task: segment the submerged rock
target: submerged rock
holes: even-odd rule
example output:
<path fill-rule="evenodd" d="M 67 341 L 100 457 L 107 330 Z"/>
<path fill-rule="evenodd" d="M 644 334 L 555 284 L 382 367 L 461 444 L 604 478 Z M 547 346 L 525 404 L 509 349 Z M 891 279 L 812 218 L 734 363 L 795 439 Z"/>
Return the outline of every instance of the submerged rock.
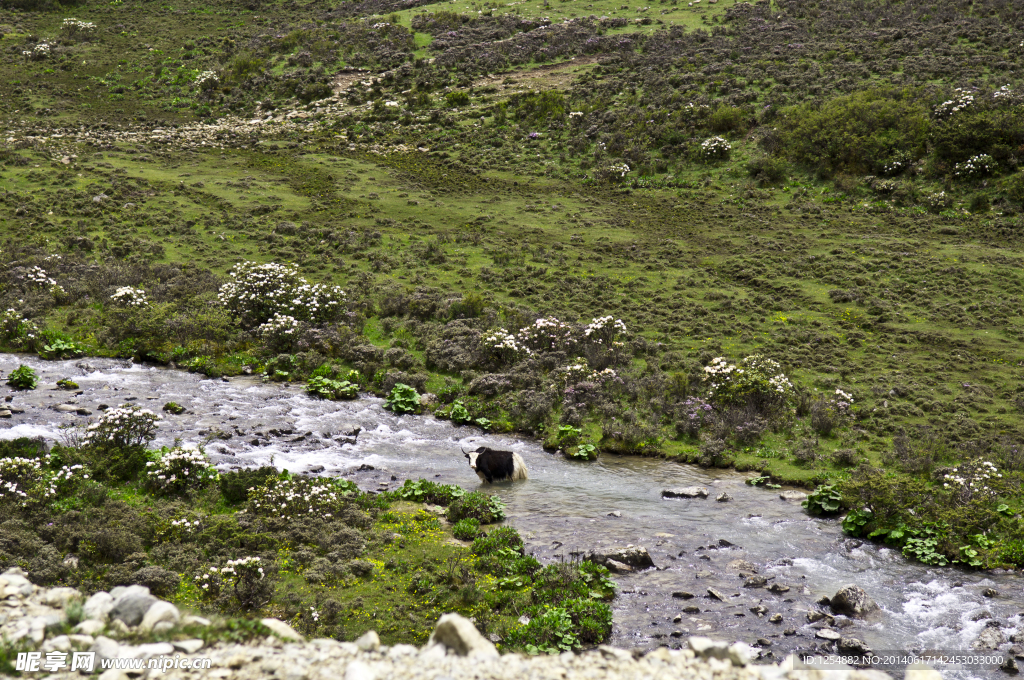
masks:
<path fill-rule="evenodd" d="M 841 614 L 857 618 L 862 618 L 879 610 L 878 606 L 867 594 L 863 589 L 855 585 L 847 585 L 840 589 L 831 599 L 829 605 L 834 613 Z"/>
<path fill-rule="evenodd" d="M 592 562 L 606 566 L 610 560 L 637 569 L 654 568 L 653 560 L 645 547 L 628 545 L 624 548 L 617 548 L 604 552 L 591 551 L 586 558 Z"/>
<path fill-rule="evenodd" d="M 662 497 L 667 498 L 706 498 L 710 495 L 707 487 L 692 486 L 674 489 L 666 489 L 662 491 Z"/>

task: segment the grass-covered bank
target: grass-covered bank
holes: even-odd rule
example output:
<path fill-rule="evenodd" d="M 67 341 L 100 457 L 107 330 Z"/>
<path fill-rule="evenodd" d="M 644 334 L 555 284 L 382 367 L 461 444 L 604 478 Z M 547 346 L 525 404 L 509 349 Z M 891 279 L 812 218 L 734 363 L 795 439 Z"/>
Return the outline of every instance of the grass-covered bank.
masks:
<path fill-rule="evenodd" d="M 503 506 L 495 497 L 420 480 L 378 495 L 361 493 L 350 481 L 296 477 L 267 468 L 217 474 L 199 451 L 144 449 L 155 420 L 141 408 L 109 410 L 102 425 L 80 449 L 57 446 L 46 454 L 35 440 L 0 441 L 0 567 L 22 566 L 35 584 L 74 586 L 86 594 L 128 583 L 146 584 L 154 594 L 195 612 L 234 618 L 278 617 L 308 636 L 352 640 L 374 629 L 386 643 L 424 643 L 441 614 L 454 611 L 473 618 L 478 628 L 508 650 L 554 651 L 592 646 L 606 639 L 611 630 L 611 612 L 605 601 L 615 593 L 606 568 L 585 561 L 543 565 L 525 553 L 522 540 L 513 528 L 491 526 L 503 518 Z"/>

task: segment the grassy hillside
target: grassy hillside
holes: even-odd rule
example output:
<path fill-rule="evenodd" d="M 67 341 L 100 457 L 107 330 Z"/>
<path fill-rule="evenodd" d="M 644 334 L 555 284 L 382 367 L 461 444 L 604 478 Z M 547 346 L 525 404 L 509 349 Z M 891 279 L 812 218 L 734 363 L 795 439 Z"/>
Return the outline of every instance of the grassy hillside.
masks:
<path fill-rule="evenodd" d="M 1021 566 L 1022 382 L 1022 275 L 1024 107 L 1018 64 L 1024 48 L 1024 17 L 1008 2 L 662 2 L 644 7 L 602 2 L 484 3 L 472 2 L 222 3 L 87 2 L 74 6 L 15 0 L 0 10 L 0 187 L 0 302 L 3 348 L 60 356 L 85 353 L 128 356 L 216 375 L 254 369 L 278 380 L 349 379 L 383 395 L 402 383 L 434 396 L 415 407 L 487 427 L 535 434 L 570 455 L 627 452 L 758 471 L 760 481 L 834 486 L 840 509 L 855 510 L 849 531 L 890 541 L 924 561 Z M 294 270 L 257 270 L 248 301 L 217 296 L 238 263 L 290 263 Z M 271 292 L 299 293 L 300 279 L 341 287 L 284 307 Z M 999 469 L 989 488 L 970 487 L 971 470 L 987 460 Z"/>

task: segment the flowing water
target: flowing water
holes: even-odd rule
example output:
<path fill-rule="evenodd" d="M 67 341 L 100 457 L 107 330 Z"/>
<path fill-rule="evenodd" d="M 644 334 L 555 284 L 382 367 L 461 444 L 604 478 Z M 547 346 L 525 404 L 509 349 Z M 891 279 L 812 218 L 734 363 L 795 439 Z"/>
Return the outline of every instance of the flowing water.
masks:
<path fill-rule="evenodd" d="M 206 439 L 209 456 L 221 469 L 270 463 L 291 471 L 347 476 L 369 491 L 397 487 L 407 478 L 428 478 L 473 489 L 481 485 L 459 449 L 484 445 L 517 450 L 528 464 L 529 481 L 487 487 L 506 501 L 510 523 L 526 538 L 528 547 L 543 563 L 595 550 L 636 545 L 647 548 L 657 568 L 615 577 L 621 591 L 613 603 L 615 622 L 611 644 L 628 647 L 679 646 L 692 634 L 757 643 L 777 657 L 824 643 L 815 635 L 827 622 L 808 623 L 807 611 L 819 609 L 814 602 L 848 584 L 860 585 L 882 607 L 880 615 L 866 621 L 837 617 L 834 625 L 844 637 L 858 638 L 875 650 L 969 650 L 985 627 L 998 627 L 1007 639 L 1023 623 L 1024 596 L 1019 575 L 932 568 L 905 560 L 897 551 L 845 538 L 837 521 L 809 518 L 797 503 L 780 499 L 779 492 L 744 485 L 749 474 L 704 469 L 657 460 L 606 455 L 591 463 L 579 463 L 545 452 L 537 442 L 509 436 L 495 436 L 428 417 L 396 416 L 382 408 L 382 399 L 364 398 L 349 402 L 325 402 L 307 398 L 296 385 L 262 384 L 255 378 L 209 379 L 193 374 L 97 359 L 54 362 L 0 354 L 0 371 L 8 372 L 23 362 L 40 372 L 39 390 L 13 393 L 9 406 L 24 411 L 0 422 L 0 439 L 34 435 L 59 440 L 61 425 L 96 420 L 100 405 L 138 404 L 157 411 L 170 400 L 188 409 L 183 415 L 164 415 L 156 445 L 197 444 Z M 791 587 L 778 595 L 763 588 L 744 588 L 735 559 L 751 563 L 770 581 Z M 709 487 L 709 499 L 662 499 L 661 489 L 697 485 Z M 54 390 L 54 383 L 65 376 L 80 384 L 80 393 Z M 345 442 L 344 433 L 356 425 L 363 429 L 355 444 Z M 954 673 L 959 677 L 995 677 L 999 671 Z M 62 402 L 85 410 L 82 415 L 54 410 Z M 728 503 L 713 500 L 723 490 L 733 497 Z M 707 596 L 710 587 L 725 596 L 725 602 Z M 678 590 L 696 595 L 690 600 L 671 596 Z M 997 590 L 995 598 L 982 595 L 987 587 Z M 776 612 L 784 618 L 779 624 L 768 621 Z M 750 610 L 760 605 L 768 610 L 761 616 Z"/>

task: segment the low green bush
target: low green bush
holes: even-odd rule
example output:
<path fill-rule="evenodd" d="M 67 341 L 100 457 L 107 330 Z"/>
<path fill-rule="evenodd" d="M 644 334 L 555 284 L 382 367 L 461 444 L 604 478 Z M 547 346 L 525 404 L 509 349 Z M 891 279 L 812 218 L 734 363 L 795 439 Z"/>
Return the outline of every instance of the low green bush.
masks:
<path fill-rule="evenodd" d="M 454 537 L 460 540 L 469 541 L 476 539 L 480 532 L 480 523 L 476 518 L 469 517 L 458 521 L 453 525 L 452 532 Z"/>
<path fill-rule="evenodd" d="M 31 368 L 25 365 L 21 365 L 12 371 L 7 378 L 6 383 L 14 389 L 25 390 L 35 389 L 38 384 L 38 378 L 36 372 Z"/>
<path fill-rule="evenodd" d="M 802 506 L 807 510 L 809 514 L 822 516 L 834 514 L 839 512 L 842 504 L 842 494 L 834 485 L 823 485 L 818 487 L 802 502 Z"/>
<path fill-rule="evenodd" d="M 279 471 L 271 466 L 262 466 L 264 467 L 237 470 L 221 473 L 218 484 L 221 493 L 225 501 L 230 505 L 239 505 L 244 503 L 248 500 L 249 490 L 266 484 L 269 480 L 277 477 Z"/>
<path fill-rule="evenodd" d="M 389 409 L 398 414 L 414 413 L 418 411 L 420 402 L 420 396 L 412 386 L 401 383 L 395 385 L 385 401 L 385 408 Z"/>
<path fill-rule="evenodd" d="M 446 515 L 449 521 L 454 522 L 470 517 L 477 519 L 482 524 L 490 524 L 500 521 L 505 518 L 504 503 L 496 496 L 491 496 L 480 492 L 474 491 L 457 498 L 450 504 Z"/>

